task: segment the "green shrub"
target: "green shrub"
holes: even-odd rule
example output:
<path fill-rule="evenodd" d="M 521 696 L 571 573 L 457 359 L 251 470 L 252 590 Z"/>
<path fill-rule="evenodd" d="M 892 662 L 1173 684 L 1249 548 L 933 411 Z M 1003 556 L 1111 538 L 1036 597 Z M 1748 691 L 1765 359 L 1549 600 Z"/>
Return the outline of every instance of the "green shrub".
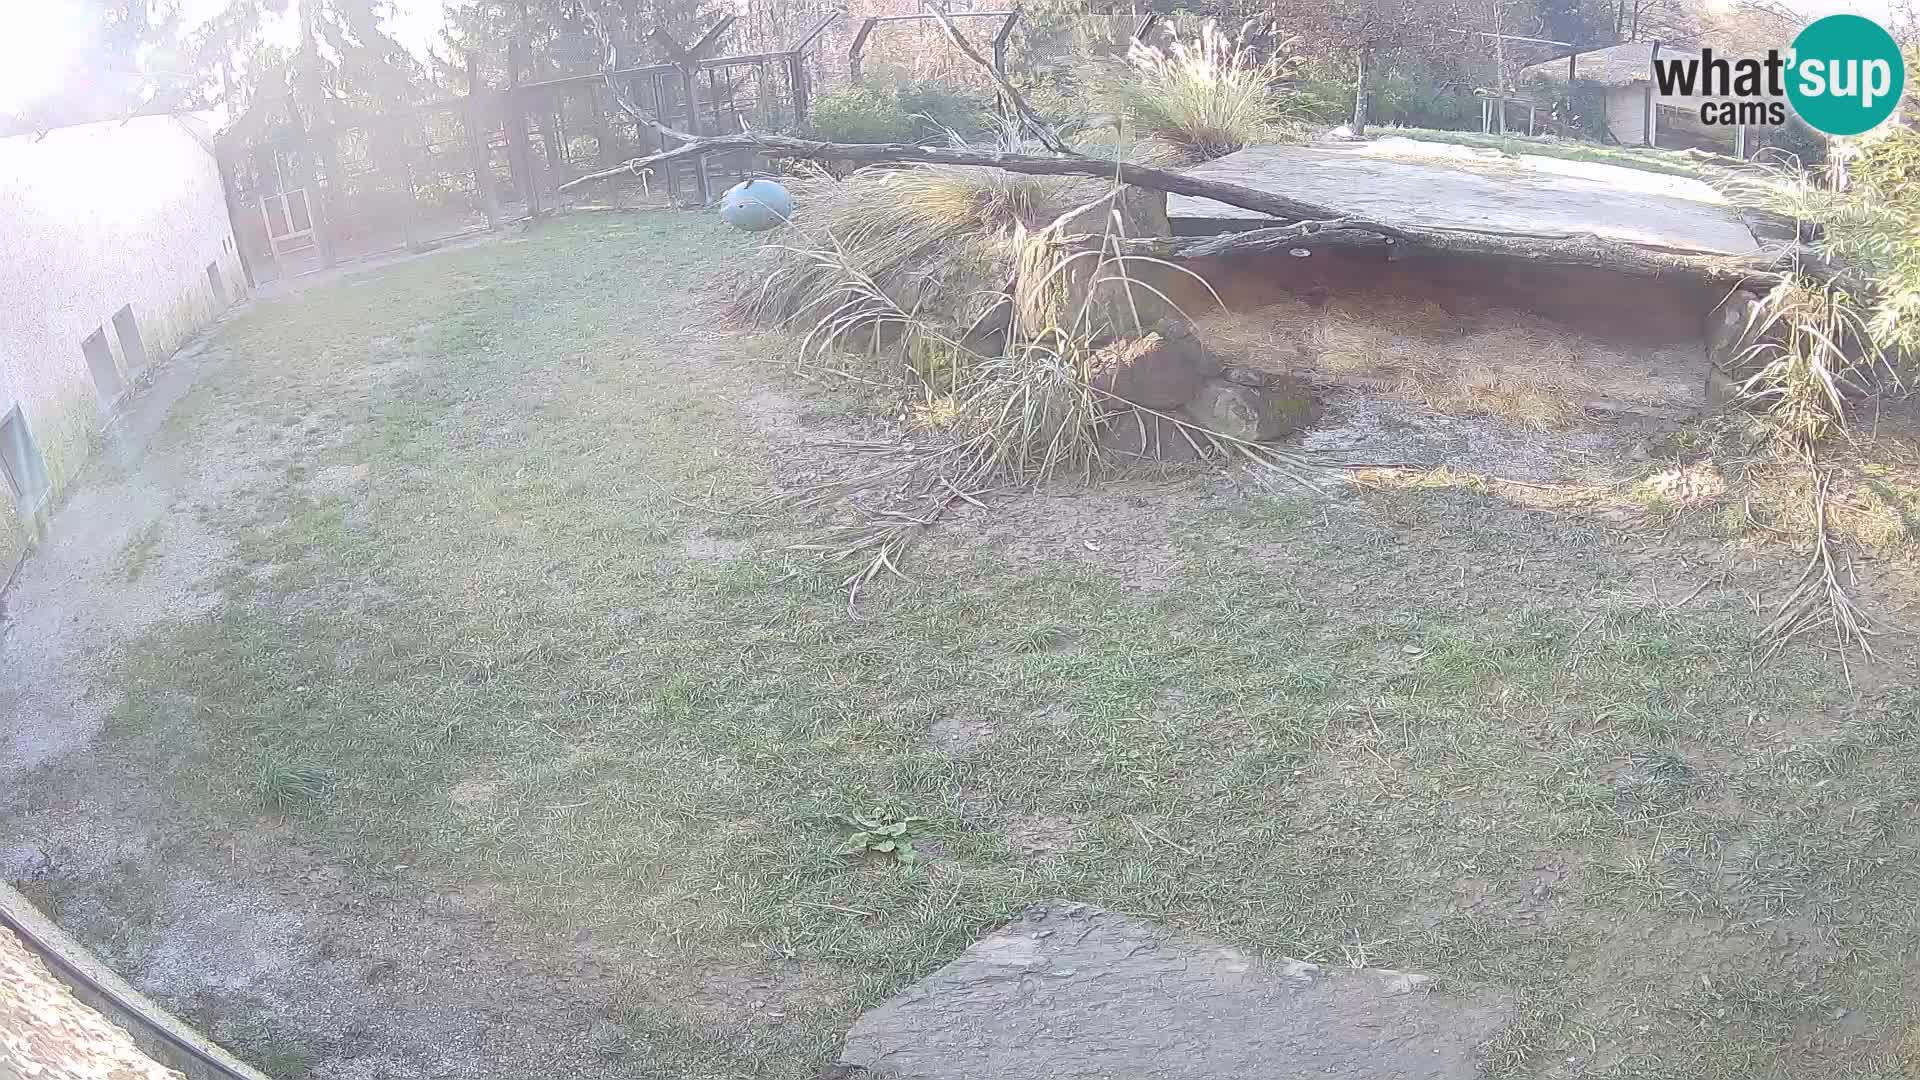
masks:
<path fill-rule="evenodd" d="M 1481 103 L 1458 77 L 1441 66 L 1411 58 L 1395 58 L 1392 63 L 1377 66 L 1369 73 L 1367 122 L 1371 124 L 1451 130 L 1479 130 Z M 1351 121 L 1354 104 L 1353 68 L 1351 59 L 1321 59 L 1300 66 L 1292 85 L 1300 116 L 1316 124 L 1339 124 Z"/>
<path fill-rule="evenodd" d="M 818 98 L 809 123 L 812 133 L 823 140 L 842 142 L 904 142 L 947 141 L 949 131 L 965 139 L 975 138 L 988 129 L 990 118 L 988 104 L 976 95 L 929 83 L 888 84 L 867 83 L 837 89 Z"/>

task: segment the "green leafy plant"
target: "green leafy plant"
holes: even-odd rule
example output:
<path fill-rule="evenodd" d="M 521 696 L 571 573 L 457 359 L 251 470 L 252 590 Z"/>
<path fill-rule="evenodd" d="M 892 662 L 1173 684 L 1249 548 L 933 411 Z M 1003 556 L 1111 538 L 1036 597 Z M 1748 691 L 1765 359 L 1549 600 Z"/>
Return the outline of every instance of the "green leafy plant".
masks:
<path fill-rule="evenodd" d="M 976 137 L 989 127 L 988 109 L 980 98 L 933 83 L 913 82 L 896 85 L 871 82 L 841 88 L 824 95 L 815 104 L 810 122 L 813 135 L 824 140 L 844 142 L 918 142 Z"/>
<path fill-rule="evenodd" d="M 1747 334 L 1754 342 L 1743 351 L 1741 363 L 1752 371 L 1738 389 L 1743 399 L 1769 413 L 1782 437 L 1794 445 L 1810 446 L 1845 427 L 1847 394 L 1859 393 L 1883 359 L 1864 315 L 1846 292 L 1833 286 L 1817 287 L 1796 280 L 1777 285 L 1756 307 Z"/>
<path fill-rule="evenodd" d="M 836 814 L 832 820 L 855 829 L 835 854 L 862 857 L 873 855 L 907 865 L 915 863 L 918 857 L 910 838 L 913 827 L 926 819 L 920 817 L 887 815 L 877 807 L 866 814 Z"/>

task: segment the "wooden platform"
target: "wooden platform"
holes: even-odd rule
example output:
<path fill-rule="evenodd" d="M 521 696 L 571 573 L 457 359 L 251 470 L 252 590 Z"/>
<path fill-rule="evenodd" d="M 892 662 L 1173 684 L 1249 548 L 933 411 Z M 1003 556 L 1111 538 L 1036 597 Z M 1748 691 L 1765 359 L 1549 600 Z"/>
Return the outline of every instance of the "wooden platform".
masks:
<path fill-rule="evenodd" d="M 1749 254 L 1761 247 L 1730 205 L 1708 185 L 1694 179 L 1608 165 L 1526 155 L 1515 156 L 1401 138 L 1385 138 L 1362 143 L 1251 147 L 1192 169 L 1193 174 L 1289 195 L 1393 224 L 1524 233 L 1590 233 L 1608 238 L 1711 254 Z M 1176 233 L 1190 235 L 1246 228 L 1268 220 L 1254 212 L 1195 197 L 1171 195 L 1167 215 Z"/>

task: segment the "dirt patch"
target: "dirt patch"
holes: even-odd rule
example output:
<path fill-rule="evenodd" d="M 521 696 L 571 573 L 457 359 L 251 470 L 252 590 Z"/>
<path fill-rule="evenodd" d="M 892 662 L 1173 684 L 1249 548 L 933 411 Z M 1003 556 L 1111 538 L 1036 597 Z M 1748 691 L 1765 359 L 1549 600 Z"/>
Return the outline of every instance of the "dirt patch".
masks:
<path fill-rule="evenodd" d="M 325 498 L 329 497 L 358 498 L 363 491 L 369 475 L 369 466 L 363 464 L 329 466 L 316 471 L 309 481 L 309 489 L 316 497 Z"/>
<path fill-rule="evenodd" d="M 1040 816 L 1021 818 L 1009 823 L 1005 830 L 1009 849 L 1018 860 L 1025 862 L 1040 862 L 1056 857 L 1073 846 L 1076 837 L 1072 822 L 1064 816 Z"/>
<path fill-rule="evenodd" d="M 995 723 L 986 717 L 970 714 L 949 714 L 937 716 L 932 723 L 929 733 L 935 743 L 940 749 L 949 754 L 962 755 L 972 752 L 993 736 L 996 729 Z"/>
<path fill-rule="evenodd" d="M 1068 565 L 1117 580 L 1129 591 L 1156 593 L 1170 588 L 1181 575 L 1187 559 L 1175 541 L 1179 531 L 1172 515 L 1190 508 L 1189 500 L 1197 495 L 1202 500 L 1226 496 L 1230 482 L 1217 474 L 1198 479 L 1189 475 L 1188 481 L 1150 481 L 1121 482 L 1083 493 L 1026 493 L 995 499 L 987 510 L 963 504 L 955 507 L 941 529 L 941 545 L 954 544 L 992 552 L 996 558 L 1017 566 Z M 1166 497 L 1178 488 L 1183 498 Z"/>
<path fill-rule="evenodd" d="M 1538 430 L 1574 426 L 1592 413 L 1636 412 L 1663 417 L 1685 416 L 1705 408 L 1708 365 L 1704 348 L 1695 338 L 1672 342 L 1602 339 L 1535 315 L 1509 308 L 1483 308 L 1471 301 L 1455 303 L 1456 311 L 1416 292 L 1396 293 L 1338 283 L 1343 292 L 1302 281 L 1308 296 L 1251 296 L 1238 311 L 1215 310 L 1195 321 L 1202 338 L 1232 364 L 1309 380 L 1328 381 L 1378 390 L 1457 416 L 1498 416 Z M 1215 275 L 1248 271 L 1222 268 Z"/>
<path fill-rule="evenodd" d="M 698 561 L 724 561 L 742 557 L 753 551 L 753 545 L 745 541 L 713 536 L 706 533 L 691 533 L 686 537 L 683 547 L 687 558 Z"/>
<path fill-rule="evenodd" d="M 221 602 L 212 580 L 225 563 L 230 543 L 199 511 L 227 505 L 273 485 L 285 454 L 259 427 L 235 420 L 193 451 L 157 437 L 169 412 L 220 353 L 202 346 L 177 353 L 109 431 L 107 444 L 71 486 L 68 499 L 5 599 L 3 632 L 6 663 L 0 666 L 0 715 L 12 718 L 0 756 L 0 792 L 18 793 L 17 775 L 85 745 L 98 731 L 113 703 L 104 686 L 120 644 L 165 621 L 202 619 Z"/>
<path fill-rule="evenodd" d="M 1328 456 L 1329 460 L 1356 465 L 1392 465 L 1424 469 L 1441 468 L 1530 482 L 1559 480 L 1574 483 L 1611 480 L 1641 434 L 1634 425 L 1618 425 L 1603 429 L 1564 431 L 1531 430 L 1498 419 L 1448 416 L 1422 405 L 1373 392 L 1348 388 L 1329 391 L 1320 420 L 1298 438 L 1298 447 Z"/>
<path fill-rule="evenodd" d="M 487 809 L 493 804 L 496 796 L 496 787 L 492 782 L 481 780 L 465 780 L 448 790 L 448 801 L 463 811 L 478 812 Z"/>

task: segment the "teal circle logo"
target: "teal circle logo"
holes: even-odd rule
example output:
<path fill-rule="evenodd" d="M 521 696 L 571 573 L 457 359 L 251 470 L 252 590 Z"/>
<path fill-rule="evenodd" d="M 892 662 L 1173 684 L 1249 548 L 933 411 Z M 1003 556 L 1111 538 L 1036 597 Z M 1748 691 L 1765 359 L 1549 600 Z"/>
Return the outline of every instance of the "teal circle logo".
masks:
<path fill-rule="evenodd" d="M 1878 23 L 1858 15 L 1843 14 L 1824 17 L 1806 26 L 1794 40 L 1787 79 L 1787 95 L 1797 114 L 1814 129 L 1831 135 L 1848 136 L 1864 133 L 1887 119 L 1897 107 L 1904 89 L 1905 71 L 1901 51 L 1889 32 Z"/>

